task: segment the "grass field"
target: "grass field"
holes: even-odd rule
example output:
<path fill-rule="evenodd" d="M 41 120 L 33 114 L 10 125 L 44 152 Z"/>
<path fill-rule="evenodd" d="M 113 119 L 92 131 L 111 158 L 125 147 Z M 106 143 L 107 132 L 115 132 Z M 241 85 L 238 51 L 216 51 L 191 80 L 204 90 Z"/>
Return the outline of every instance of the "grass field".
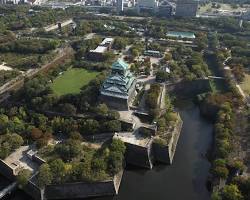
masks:
<path fill-rule="evenodd" d="M 246 94 L 250 95 L 250 74 L 245 74 L 245 79 L 244 80 L 240 85 L 242 89 Z"/>
<path fill-rule="evenodd" d="M 52 90 L 59 96 L 67 94 L 75 94 L 80 92 L 81 88 L 85 85 L 86 85 L 93 79 L 97 76 L 98 72 L 88 71 L 84 69 L 75 68 L 71 68 L 60 75 L 55 79 L 51 85 Z"/>

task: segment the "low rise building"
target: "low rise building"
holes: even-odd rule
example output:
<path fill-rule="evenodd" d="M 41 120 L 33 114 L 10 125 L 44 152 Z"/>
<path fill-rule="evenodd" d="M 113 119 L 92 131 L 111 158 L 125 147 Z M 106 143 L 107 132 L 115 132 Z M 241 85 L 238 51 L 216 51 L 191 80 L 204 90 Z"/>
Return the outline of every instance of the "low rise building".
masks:
<path fill-rule="evenodd" d="M 145 52 L 144 50 L 144 55 L 147 56 L 155 57 L 158 58 L 162 57 L 162 55 L 159 51 L 151 50 L 146 50 Z"/>
<path fill-rule="evenodd" d="M 104 82 L 100 90 L 101 94 L 100 98 L 102 102 L 106 103 L 109 107 L 121 110 L 128 110 L 130 104 L 132 100 L 135 95 L 135 90 L 136 80 L 132 73 L 131 73 L 129 69 L 129 65 L 122 60 L 118 59 L 115 63 L 112 64 L 112 72 Z"/>
<path fill-rule="evenodd" d="M 95 48 L 97 49 L 91 50 L 89 52 L 89 58 L 93 60 L 101 60 L 103 58 L 103 54 L 111 49 L 112 45 L 114 41 L 114 39 L 112 38 L 106 38 L 99 44 L 100 45 Z"/>
<path fill-rule="evenodd" d="M 196 38 L 195 34 L 192 32 L 188 32 L 174 31 L 171 31 L 167 32 L 166 36 L 168 37 L 180 39 L 187 39 L 192 40 Z"/>

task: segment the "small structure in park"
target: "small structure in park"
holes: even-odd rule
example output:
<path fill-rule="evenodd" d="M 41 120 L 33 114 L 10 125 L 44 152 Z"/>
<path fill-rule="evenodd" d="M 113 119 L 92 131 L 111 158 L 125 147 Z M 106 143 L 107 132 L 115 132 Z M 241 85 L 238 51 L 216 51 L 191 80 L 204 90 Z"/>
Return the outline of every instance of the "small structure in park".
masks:
<path fill-rule="evenodd" d="M 98 60 L 102 60 L 103 58 L 104 53 L 106 53 L 106 52 L 111 50 L 112 45 L 114 41 L 114 39 L 112 38 L 106 38 L 95 48 L 97 49 L 90 50 L 89 53 L 89 58 L 95 61 Z"/>
<path fill-rule="evenodd" d="M 111 73 L 105 81 L 102 86 L 100 92 L 101 90 L 101 101 L 105 102 L 108 106 L 116 109 L 127 110 L 129 107 L 129 105 L 135 94 L 135 90 L 136 80 L 132 73 L 131 73 L 129 69 L 129 65 L 122 60 L 118 59 L 120 60 L 118 60 L 112 64 L 112 71 Z"/>
<path fill-rule="evenodd" d="M 158 51 L 150 50 L 146 50 L 145 52 L 144 50 L 144 55 L 147 56 L 156 57 L 157 58 L 161 58 L 162 56 L 162 54 Z"/>

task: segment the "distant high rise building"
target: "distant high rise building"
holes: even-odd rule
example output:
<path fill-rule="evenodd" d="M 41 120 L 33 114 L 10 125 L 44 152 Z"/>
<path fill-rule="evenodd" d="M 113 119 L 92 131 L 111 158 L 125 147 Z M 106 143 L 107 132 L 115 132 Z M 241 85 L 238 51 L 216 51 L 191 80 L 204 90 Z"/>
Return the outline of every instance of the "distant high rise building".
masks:
<path fill-rule="evenodd" d="M 250 20 L 250 11 L 248 11 L 242 14 L 242 19 L 246 20 Z"/>
<path fill-rule="evenodd" d="M 168 2 L 164 2 L 160 4 L 158 8 L 158 12 L 160 16 L 169 17 L 173 15 L 175 11 L 176 5 L 173 3 L 171 3 L 167 1 Z"/>
<path fill-rule="evenodd" d="M 144 9 L 145 10 L 151 10 L 156 11 L 158 7 L 158 1 L 156 0 L 138 0 L 138 5 L 137 3 L 138 8 L 138 12 L 139 12 Z"/>
<path fill-rule="evenodd" d="M 187 17 L 195 17 L 197 13 L 198 7 L 198 1 L 190 0 L 179 0 L 177 1 L 176 12 L 176 16 Z"/>
<path fill-rule="evenodd" d="M 124 9 L 124 0 L 117 0 L 117 10 L 118 12 L 122 12 Z"/>

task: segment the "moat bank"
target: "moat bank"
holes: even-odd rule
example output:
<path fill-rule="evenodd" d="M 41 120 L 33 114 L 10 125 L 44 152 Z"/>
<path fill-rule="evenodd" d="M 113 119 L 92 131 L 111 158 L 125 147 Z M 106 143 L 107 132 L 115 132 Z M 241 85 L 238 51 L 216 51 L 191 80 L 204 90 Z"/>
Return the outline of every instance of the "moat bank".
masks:
<path fill-rule="evenodd" d="M 160 200 L 170 200 L 174 199 L 179 200 L 185 199 L 186 200 L 209 200 L 209 193 L 206 188 L 206 181 L 210 167 L 210 163 L 206 160 L 204 156 L 209 148 L 212 140 L 212 131 L 213 125 L 206 121 L 200 116 L 198 107 L 187 102 L 183 102 L 178 106 L 184 123 L 180 137 L 172 166 L 167 166 L 163 165 L 154 167 L 152 170 L 143 170 L 129 169 L 125 171 L 118 196 L 114 197 L 99 198 L 96 200 L 151 200 L 155 199 Z M 29 200 L 27 196 L 22 196 L 19 192 L 12 195 L 13 196 L 5 200 Z"/>
<path fill-rule="evenodd" d="M 154 167 L 152 171 L 144 170 L 128 170 L 125 172 L 123 181 L 120 187 L 119 195 L 112 199 L 117 200 L 151 200 L 155 199 L 160 200 L 183 200 L 181 199 L 190 200 L 209 200 L 209 193 L 206 188 L 206 180 L 209 172 L 210 164 L 204 157 L 212 141 L 212 131 L 213 125 L 208 122 L 201 117 L 197 106 L 185 102 L 179 106 L 181 117 L 184 123 L 177 147 L 176 153 L 173 161 L 173 165 L 169 166 L 162 166 Z M 110 200 L 113 198 L 103 198 L 100 200 Z"/>

